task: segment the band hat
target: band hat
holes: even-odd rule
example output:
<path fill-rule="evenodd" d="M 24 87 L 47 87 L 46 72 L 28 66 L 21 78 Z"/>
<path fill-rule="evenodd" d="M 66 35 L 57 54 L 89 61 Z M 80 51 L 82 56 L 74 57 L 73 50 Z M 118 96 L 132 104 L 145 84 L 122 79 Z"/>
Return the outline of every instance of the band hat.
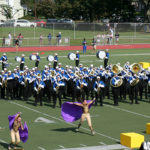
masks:
<path fill-rule="evenodd" d="M 49 63 L 48 66 L 49 64 L 49 66 L 53 64 Z"/>
<path fill-rule="evenodd" d="M 23 57 L 26 55 L 22 54 L 22 58 Z"/>
<path fill-rule="evenodd" d="M 6 55 L 6 53 L 3 53 L 3 55 Z"/>
<path fill-rule="evenodd" d="M 11 70 L 9 70 L 8 73 L 11 73 Z"/>
<path fill-rule="evenodd" d="M 56 56 L 59 54 L 55 53 Z"/>
<path fill-rule="evenodd" d="M 4 73 L 3 69 L 1 72 L 2 73 Z"/>
<path fill-rule="evenodd" d="M 67 68 L 70 66 L 66 65 L 66 69 Z"/>
<path fill-rule="evenodd" d="M 47 64 L 46 66 L 45 64 L 45 68 L 48 68 Z"/>
<path fill-rule="evenodd" d="M 16 68 L 19 68 L 19 66 L 16 66 Z"/>
<path fill-rule="evenodd" d="M 58 65 L 62 65 L 60 62 Z"/>
<path fill-rule="evenodd" d="M 17 69 L 14 69 L 14 71 L 17 71 Z"/>
<path fill-rule="evenodd" d="M 24 71 L 20 71 L 20 74 L 24 73 Z"/>
<path fill-rule="evenodd" d="M 38 55 L 39 55 L 39 53 L 35 53 Z"/>
<path fill-rule="evenodd" d="M 76 53 L 79 53 L 79 51 L 76 51 Z"/>
<path fill-rule="evenodd" d="M 38 74 L 37 77 L 38 79 L 41 78 L 41 74 Z"/>
<path fill-rule="evenodd" d="M 100 76 L 97 76 L 97 78 L 100 78 Z"/>
<path fill-rule="evenodd" d="M 92 67 L 93 67 L 93 64 L 89 65 Z"/>

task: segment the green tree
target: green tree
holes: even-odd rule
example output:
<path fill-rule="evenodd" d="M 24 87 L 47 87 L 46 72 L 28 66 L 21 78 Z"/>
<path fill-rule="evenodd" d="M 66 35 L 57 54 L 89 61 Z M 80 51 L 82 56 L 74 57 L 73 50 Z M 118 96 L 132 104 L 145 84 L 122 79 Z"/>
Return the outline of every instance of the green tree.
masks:
<path fill-rule="evenodd" d="M 4 15 L 7 19 L 12 19 L 13 18 L 12 11 L 12 7 L 11 7 L 7 5 L 0 5 L 1 9 L 2 9 L 0 13 Z"/>

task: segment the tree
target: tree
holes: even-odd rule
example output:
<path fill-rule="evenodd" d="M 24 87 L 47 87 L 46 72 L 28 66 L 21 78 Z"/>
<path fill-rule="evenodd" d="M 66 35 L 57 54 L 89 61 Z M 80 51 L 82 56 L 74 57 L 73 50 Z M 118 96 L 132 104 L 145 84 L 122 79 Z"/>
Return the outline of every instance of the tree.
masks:
<path fill-rule="evenodd" d="M 42 0 L 41 2 L 37 4 L 37 17 L 39 16 L 43 16 L 47 19 L 50 18 L 54 18 L 56 16 L 55 11 L 56 13 L 56 6 L 54 1 L 52 0 Z"/>
<path fill-rule="evenodd" d="M 144 13 L 144 18 L 145 22 L 150 22 L 150 0 L 140 0 L 140 1 L 144 7 L 143 11 Z"/>
<path fill-rule="evenodd" d="M 1 5 L 1 7 L 0 5 L 1 9 L 0 13 L 6 17 L 8 19 L 12 19 L 13 18 L 12 11 L 12 7 L 11 7 L 7 5 Z"/>

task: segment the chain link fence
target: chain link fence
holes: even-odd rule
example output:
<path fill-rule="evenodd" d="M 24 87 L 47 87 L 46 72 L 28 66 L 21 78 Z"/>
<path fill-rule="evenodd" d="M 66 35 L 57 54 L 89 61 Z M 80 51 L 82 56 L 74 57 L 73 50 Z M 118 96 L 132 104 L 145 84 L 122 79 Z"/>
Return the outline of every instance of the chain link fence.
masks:
<path fill-rule="evenodd" d="M 60 31 L 62 36 L 62 41 L 59 45 L 81 45 L 81 44 L 84 37 L 87 41 L 88 45 L 91 45 L 92 39 L 97 37 L 98 35 L 100 38 L 100 42 L 97 41 L 97 44 L 100 45 L 112 44 L 116 44 L 116 42 L 115 35 L 118 31 L 119 35 L 119 41 L 117 44 L 131 44 L 146 43 L 150 43 L 150 24 L 140 23 L 49 23 L 51 24 L 46 24 L 46 26 L 36 27 L 14 27 L 13 24 L 5 24 L 0 27 L 0 46 L 2 46 L 3 42 L 3 38 L 8 39 L 8 33 L 10 32 L 12 36 L 12 41 L 21 33 L 23 37 L 24 37 L 22 46 L 40 46 L 57 45 L 57 39 L 56 37 Z M 50 32 L 52 36 L 52 40 L 50 45 L 47 37 Z M 112 41 L 108 43 L 108 36 L 112 36 Z M 40 43 L 40 35 L 42 35 L 43 39 L 42 43 Z M 9 45 L 7 42 L 5 46 Z M 14 45 L 12 44 L 11 44 L 12 47 Z"/>

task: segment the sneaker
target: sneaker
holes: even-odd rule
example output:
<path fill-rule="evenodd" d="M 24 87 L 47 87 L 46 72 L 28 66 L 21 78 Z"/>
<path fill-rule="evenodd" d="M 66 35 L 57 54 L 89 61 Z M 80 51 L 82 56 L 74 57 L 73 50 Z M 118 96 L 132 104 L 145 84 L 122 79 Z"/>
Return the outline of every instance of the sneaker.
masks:
<path fill-rule="evenodd" d="M 78 128 L 74 130 L 77 132 L 80 130 Z"/>
<path fill-rule="evenodd" d="M 93 131 L 90 132 L 92 133 L 90 134 L 95 135 L 95 132 Z"/>

